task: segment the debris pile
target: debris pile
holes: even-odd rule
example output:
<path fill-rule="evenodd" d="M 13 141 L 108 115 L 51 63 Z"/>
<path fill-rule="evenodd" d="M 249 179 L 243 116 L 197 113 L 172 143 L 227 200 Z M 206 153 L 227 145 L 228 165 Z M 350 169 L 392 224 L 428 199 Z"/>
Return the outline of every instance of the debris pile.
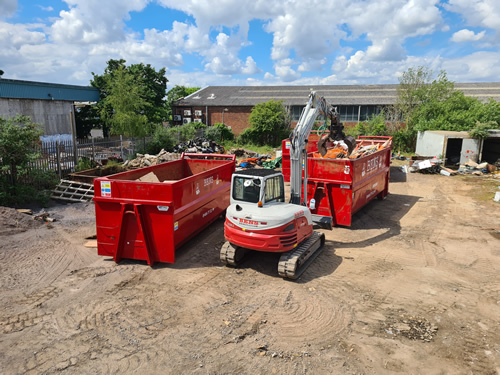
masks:
<path fill-rule="evenodd" d="M 184 152 L 189 153 L 215 153 L 224 154 L 225 150 L 223 146 L 218 145 L 216 142 L 203 138 L 195 138 L 195 139 L 180 143 L 175 146 L 173 150 L 174 153 L 180 153 Z"/>
<path fill-rule="evenodd" d="M 481 175 L 496 172 L 497 168 L 496 164 L 490 164 L 486 162 L 481 163 L 479 164 L 473 161 L 469 161 L 463 165 L 460 165 L 460 168 L 458 170 L 459 173 L 464 174 Z"/>
<path fill-rule="evenodd" d="M 181 154 L 177 153 L 170 153 L 162 149 L 157 155 L 141 154 L 137 153 L 136 158 L 131 160 L 127 160 L 123 165 L 126 169 L 134 169 L 151 166 L 178 159 L 180 158 Z"/>
<path fill-rule="evenodd" d="M 388 138 L 385 142 L 381 143 L 380 142 L 369 144 L 365 141 L 359 142 L 351 153 L 349 153 L 347 145 L 343 142 L 335 142 L 332 148 L 327 149 L 326 153 L 323 157 L 319 152 L 313 152 L 313 158 L 343 159 L 344 158 L 353 159 L 357 159 L 374 153 L 385 148 L 390 147 L 392 142 L 392 138 Z"/>
<path fill-rule="evenodd" d="M 272 158 L 269 154 L 261 155 L 256 152 L 239 148 L 240 149 L 231 149 L 228 153 L 234 155 L 238 158 L 240 158 L 237 164 L 237 167 L 244 168 L 250 168 L 261 167 L 271 169 L 275 169 L 281 167 L 282 156 Z"/>
<path fill-rule="evenodd" d="M 234 155 L 238 158 L 242 157 L 245 158 L 252 158 L 258 156 L 258 153 L 253 151 L 240 148 L 234 148 L 236 149 L 231 149 L 228 153 Z"/>
<path fill-rule="evenodd" d="M 470 160 L 463 165 L 462 164 L 458 170 L 451 169 L 444 166 L 443 160 L 434 157 L 432 158 L 413 157 L 410 161 L 410 165 L 407 169 L 411 173 L 417 172 L 427 174 L 439 174 L 449 176 L 460 174 L 467 174 L 480 176 L 485 174 L 496 173 L 497 169 L 496 165 L 494 165 L 484 162 L 479 164 Z"/>

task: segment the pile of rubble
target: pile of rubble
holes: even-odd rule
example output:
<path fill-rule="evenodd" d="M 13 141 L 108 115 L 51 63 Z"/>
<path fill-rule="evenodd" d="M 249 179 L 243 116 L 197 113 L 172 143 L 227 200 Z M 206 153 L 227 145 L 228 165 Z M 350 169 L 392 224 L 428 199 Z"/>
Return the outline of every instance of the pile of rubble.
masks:
<path fill-rule="evenodd" d="M 498 163 L 500 167 L 500 159 L 495 165 L 484 162 L 479 164 L 470 160 L 462 166 L 461 164 L 459 170 L 458 168 L 458 173 L 464 174 L 481 175 L 496 172 L 498 168 L 496 167 Z"/>
<path fill-rule="evenodd" d="M 123 165 L 126 169 L 134 169 L 151 166 L 178 159 L 180 158 L 181 154 L 177 153 L 170 153 L 162 149 L 157 155 L 143 154 L 136 153 L 136 158 L 131 160 L 127 160 Z"/>
<path fill-rule="evenodd" d="M 159 154 L 155 155 L 137 153 L 135 159 L 129 160 L 124 163 L 123 166 L 128 169 L 134 169 L 151 166 L 174 160 L 180 159 L 182 153 L 217 153 L 222 154 L 225 152 L 224 148 L 213 141 L 208 140 L 204 138 L 195 138 L 195 139 L 177 144 L 173 149 L 173 152 L 167 152 L 166 150 L 162 149 Z"/>
<path fill-rule="evenodd" d="M 432 158 L 421 158 L 416 160 L 413 158 L 409 161 L 410 165 L 404 171 L 413 172 L 417 172 L 427 174 L 439 174 L 447 176 L 462 174 L 468 174 L 480 176 L 486 174 L 493 173 L 497 173 L 497 166 L 489 163 L 485 162 L 479 164 L 471 160 L 467 161 L 464 165 L 460 165 L 458 170 L 451 169 L 444 166 L 443 160 L 434 157 Z"/>
<path fill-rule="evenodd" d="M 180 143 L 175 146 L 173 150 L 174 153 L 180 153 L 184 152 L 189 153 L 213 153 L 224 154 L 225 151 L 223 146 L 218 145 L 216 142 L 208 140 L 204 138 L 195 138 L 195 139 Z"/>

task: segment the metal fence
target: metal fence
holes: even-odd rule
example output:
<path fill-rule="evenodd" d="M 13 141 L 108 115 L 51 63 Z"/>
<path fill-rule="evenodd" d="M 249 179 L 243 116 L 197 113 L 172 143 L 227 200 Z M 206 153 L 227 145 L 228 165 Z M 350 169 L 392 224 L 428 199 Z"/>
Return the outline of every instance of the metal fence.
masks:
<path fill-rule="evenodd" d="M 78 140 L 75 144 L 72 140 L 52 141 L 43 141 L 33 149 L 40 156 L 29 164 L 28 173 L 33 170 L 42 171 L 54 171 L 61 179 L 74 172 L 80 159 L 85 158 L 100 163 L 104 160 L 116 158 L 125 160 L 135 154 L 137 150 L 144 149 L 148 138 L 135 139 L 133 138 L 127 138 L 120 136 L 119 138 L 93 139 Z M 4 175 L 9 176 L 11 171 L 3 171 Z M 29 175 L 23 178 L 29 181 Z"/>
<path fill-rule="evenodd" d="M 80 159 L 85 158 L 100 163 L 104 160 L 117 158 L 125 160 L 129 158 L 139 151 L 145 149 L 147 143 L 151 137 L 135 138 L 129 138 L 120 136 L 113 138 L 102 138 L 80 139 L 75 143 L 71 140 L 49 141 L 43 141 L 35 147 L 34 151 L 40 155 L 38 159 L 30 163 L 29 170 L 48 171 L 54 171 L 58 176 L 61 179 L 74 172 Z M 196 131 L 195 137 L 203 137 L 204 133 L 203 129 Z M 178 142 L 181 138 L 181 132 L 172 134 Z M 11 175 L 9 171 L 0 171 L 5 176 Z M 29 180 L 29 176 L 25 176 L 25 179 Z"/>
<path fill-rule="evenodd" d="M 146 139 L 123 138 L 121 135 L 120 138 L 78 140 L 75 145 L 72 141 L 43 142 L 36 151 L 42 156 L 35 162 L 34 168 L 44 170 L 54 170 L 62 178 L 71 173 L 74 172 L 79 160 L 85 158 L 100 163 L 104 160 L 112 158 L 120 159 L 124 160 L 135 154 L 138 149 L 145 146 Z"/>

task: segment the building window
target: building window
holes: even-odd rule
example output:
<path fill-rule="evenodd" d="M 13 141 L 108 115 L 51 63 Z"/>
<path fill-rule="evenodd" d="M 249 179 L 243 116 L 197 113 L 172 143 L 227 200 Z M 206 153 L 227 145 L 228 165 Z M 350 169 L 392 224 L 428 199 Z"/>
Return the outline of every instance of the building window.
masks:
<path fill-rule="evenodd" d="M 379 115 L 382 110 L 383 109 L 379 106 L 370 105 L 366 106 L 361 106 L 360 115 L 360 121 L 367 121 L 371 119 L 374 116 Z"/>
<path fill-rule="evenodd" d="M 347 106 L 340 106 L 338 109 L 340 116 L 340 121 L 343 122 L 357 122 L 358 120 L 359 106 L 354 106 L 351 105 Z"/>
<path fill-rule="evenodd" d="M 292 121 L 296 122 L 298 121 L 303 110 L 305 106 L 291 106 L 291 115 Z"/>

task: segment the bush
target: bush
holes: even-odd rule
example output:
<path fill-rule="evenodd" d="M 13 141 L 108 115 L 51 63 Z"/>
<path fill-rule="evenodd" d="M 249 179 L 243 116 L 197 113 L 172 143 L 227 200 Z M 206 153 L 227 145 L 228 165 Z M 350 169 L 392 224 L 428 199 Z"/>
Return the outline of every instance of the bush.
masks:
<path fill-rule="evenodd" d="M 392 149 L 396 151 L 402 151 L 400 152 L 410 153 L 415 151 L 417 135 L 417 132 L 406 129 L 400 129 L 395 131 L 390 135 L 393 137 L 392 142 Z"/>
<path fill-rule="evenodd" d="M 93 168 L 95 168 L 97 164 L 95 161 L 93 161 L 87 157 L 83 157 L 79 158 L 76 166 L 75 167 L 75 172 L 86 170 Z"/>
<path fill-rule="evenodd" d="M 224 141 L 230 141 L 234 140 L 234 135 L 231 129 L 225 125 L 221 123 L 217 123 L 212 126 L 206 128 L 204 136 L 208 139 L 216 142 L 220 143 Z"/>
<path fill-rule="evenodd" d="M 363 135 L 381 136 L 389 134 L 385 122 L 385 116 L 383 111 L 377 115 L 373 115 L 367 122 L 362 122 L 358 123 L 355 127 L 354 133 L 358 136 Z"/>
<path fill-rule="evenodd" d="M 170 128 L 166 128 L 160 125 L 155 128 L 152 139 L 148 142 L 146 146 L 145 153 L 153 154 L 157 154 L 163 149 L 168 150 L 166 151 L 171 151 L 176 143 L 175 138 Z"/>
<path fill-rule="evenodd" d="M 185 142 L 193 139 L 195 136 L 197 132 L 196 125 L 195 127 L 194 123 L 190 123 L 177 127 L 171 129 L 175 129 L 179 132 L 180 136 L 179 142 Z"/>
<path fill-rule="evenodd" d="M 17 183 L 15 186 L 10 183 L 8 176 L 4 175 L 0 177 L 0 205 L 5 206 L 17 206 L 32 202 L 37 202 L 45 206 L 50 199 L 51 192 L 59 182 L 59 178 L 55 171 L 30 170 L 29 172 L 25 169 L 19 169 L 17 177 L 18 178 Z"/>
<path fill-rule="evenodd" d="M 250 144 L 257 144 L 258 141 L 260 137 L 260 133 L 254 129 L 252 128 L 247 128 L 237 137 L 236 142 L 241 145 Z"/>
<path fill-rule="evenodd" d="M 242 133 L 242 139 L 247 139 L 252 143 L 259 145 L 268 145 L 275 146 L 279 145 L 284 138 L 288 137 L 290 130 L 291 120 L 287 110 L 281 101 L 269 100 L 271 101 L 260 103 L 254 106 L 250 115 L 249 120 L 251 127 Z"/>

